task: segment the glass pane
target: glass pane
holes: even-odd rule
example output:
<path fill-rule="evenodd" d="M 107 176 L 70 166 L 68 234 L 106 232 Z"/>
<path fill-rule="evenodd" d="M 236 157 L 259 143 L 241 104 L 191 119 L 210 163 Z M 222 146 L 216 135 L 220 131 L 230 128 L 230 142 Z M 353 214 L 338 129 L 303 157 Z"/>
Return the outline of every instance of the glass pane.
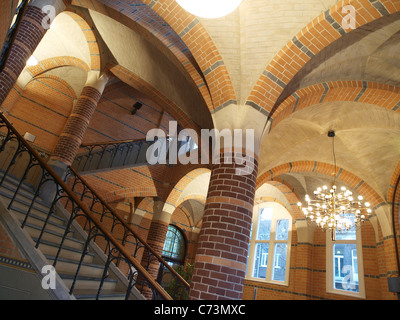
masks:
<path fill-rule="evenodd" d="M 356 240 L 356 230 L 354 220 L 354 216 L 355 215 L 346 213 L 342 215 L 343 219 L 344 219 L 351 222 L 351 227 L 349 230 L 345 231 L 336 231 L 336 240 Z"/>
<path fill-rule="evenodd" d="M 185 251 L 185 244 L 183 236 L 179 230 L 175 227 L 171 225 L 168 228 L 168 232 L 167 232 L 162 253 L 162 256 L 168 258 L 179 260 L 183 260 L 184 259 Z"/>
<path fill-rule="evenodd" d="M 260 210 L 258 225 L 257 236 L 256 240 L 268 240 L 270 239 L 271 225 L 272 211 L 274 210 L 271 208 L 264 208 Z"/>
<path fill-rule="evenodd" d="M 287 240 L 288 238 L 289 220 L 287 219 L 282 219 L 284 220 L 279 220 L 277 221 L 276 232 L 276 240 Z"/>
<path fill-rule="evenodd" d="M 274 254 L 274 258 L 272 274 L 272 280 L 283 281 L 285 280 L 286 263 L 287 253 L 287 244 L 285 243 L 278 243 L 280 244 L 275 244 Z"/>
<path fill-rule="evenodd" d="M 356 244 L 334 244 L 333 248 L 334 260 L 334 288 L 336 289 L 350 291 L 355 292 L 359 292 L 358 270 L 357 257 L 357 253 Z"/>
<path fill-rule="evenodd" d="M 267 243 L 263 243 L 261 244 L 257 244 L 256 247 L 254 261 L 253 277 L 265 279 L 266 277 L 267 266 L 268 258 L 269 244 Z"/>

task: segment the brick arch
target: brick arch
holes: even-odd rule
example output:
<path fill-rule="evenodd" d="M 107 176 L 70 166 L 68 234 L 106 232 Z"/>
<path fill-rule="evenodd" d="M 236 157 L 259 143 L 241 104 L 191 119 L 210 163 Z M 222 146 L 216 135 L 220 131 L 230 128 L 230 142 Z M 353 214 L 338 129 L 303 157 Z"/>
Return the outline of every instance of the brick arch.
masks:
<path fill-rule="evenodd" d="M 171 216 L 171 220 L 172 218 L 172 216 L 176 213 L 176 209 L 177 209 L 178 209 L 183 213 L 187 220 L 189 224 L 189 226 L 194 226 L 194 223 L 193 218 L 186 208 L 183 204 L 179 204 L 181 205 L 178 205 L 174 212 Z M 186 243 L 188 242 L 187 235 L 183 232 L 182 234 L 184 235 Z M 169 223 L 171 224 L 172 221 Z"/>
<path fill-rule="evenodd" d="M 50 79 L 58 82 L 65 86 L 68 91 L 68 92 L 72 99 L 77 99 L 77 96 L 74 90 L 69 83 L 64 80 L 61 78 L 53 75 L 47 74 L 42 74 L 32 79 L 33 80 L 46 79 Z"/>
<path fill-rule="evenodd" d="M 172 0 L 157 2 L 149 0 L 142 1 L 148 5 L 162 18 L 170 25 L 186 44 L 196 60 L 206 80 L 212 99 L 213 105 L 211 111 L 216 109 L 231 102 L 236 102 L 236 97 L 228 71 L 220 54 L 215 44 L 203 26 L 198 19 L 179 6 L 176 1 Z"/>
<path fill-rule="evenodd" d="M 287 200 L 291 208 L 287 208 L 287 206 L 283 204 L 278 201 L 275 201 L 283 205 L 292 215 L 294 219 L 294 220 L 303 218 L 303 214 L 302 213 L 299 209 L 297 204 L 300 200 L 300 198 L 292 186 L 282 179 L 276 177 L 275 179 L 266 182 L 264 182 L 273 186 L 280 191 Z M 263 184 L 258 185 L 257 183 L 257 186 L 256 193 L 258 188 L 260 188 Z M 261 197 L 257 197 L 256 199 L 255 197 L 255 202 L 260 198 Z"/>
<path fill-rule="evenodd" d="M 325 48 L 353 29 L 344 30 L 341 26 L 342 18 L 347 15 L 342 13 L 343 7 L 350 4 L 354 6 L 357 12 L 363 12 L 356 20 L 356 29 L 385 16 L 393 14 L 400 11 L 400 3 L 396 0 L 377 0 L 373 1 L 357 0 L 342 0 L 313 20 L 290 41 L 286 46 L 282 48 L 265 69 L 254 87 L 247 100 L 246 104 L 254 106 L 265 110 L 270 113 L 282 92 L 294 77 L 311 59 Z"/>
<path fill-rule="evenodd" d="M 310 106 L 326 102 L 339 101 L 346 101 L 373 104 L 388 110 L 400 112 L 400 88 L 393 86 L 381 83 L 362 81 L 331 81 L 309 86 L 298 90 L 283 101 L 275 111 L 273 117 L 272 129 L 281 121 L 295 112 Z"/>
<path fill-rule="evenodd" d="M 184 128 L 189 128 L 193 129 L 200 134 L 200 128 L 191 120 L 189 116 L 180 109 L 176 104 L 163 94 L 156 89 L 150 84 L 132 72 L 125 68 L 119 65 L 114 66 L 108 65 L 108 68 L 112 74 L 123 82 L 145 94 L 160 106 Z"/>
<path fill-rule="evenodd" d="M 129 5 L 119 1 L 110 1 L 98 0 L 94 1 L 84 0 L 73 0 L 72 4 L 95 10 L 112 18 L 135 30 L 154 44 L 165 54 L 170 55 L 165 49 L 169 50 L 178 60 L 196 84 L 204 99 L 210 111 L 229 103 L 236 102 L 236 97 L 228 71 L 216 46 L 204 27 L 197 18 L 185 11 L 173 0 L 157 1 L 147 0 L 141 1 L 151 9 L 140 12 L 141 8 L 137 7 L 134 11 Z M 193 56 L 189 58 L 185 53 L 185 48 L 178 48 L 179 42 L 184 43 Z M 166 32 L 165 28 L 171 27 L 173 32 Z M 154 42 L 155 36 L 159 43 Z M 164 26 L 165 22 L 169 25 Z"/>
<path fill-rule="evenodd" d="M 191 194 L 187 196 L 180 199 L 180 201 L 178 201 L 177 206 L 181 206 L 183 202 L 187 201 L 188 200 L 196 200 L 205 204 L 206 200 L 206 196 L 204 196 L 196 194 Z"/>
<path fill-rule="evenodd" d="M 303 217 L 299 215 L 298 217 L 297 213 L 295 216 L 293 213 L 292 208 L 290 208 L 286 205 L 275 198 L 267 196 L 261 196 L 255 198 L 255 205 L 258 204 L 267 203 L 265 202 L 277 203 L 279 204 L 287 210 L 291 215 L 294 221 L 295 220 L 299 218 L 302 219 Z M 298 211 L 299 211 L 297 208 L 295 209 Z"/>
<path fill-rule="evenodd" d="M 257 188 L 263 184 L 274 180 L 283 174 L 306 172 L 320 173 L 325 175 L 331 177 L 335 169 L 335 166 L 330 164 L 316 161 L 294 161 L 296 162 L 291 162 L 277 166 L 265 172 L 258 177 L 257 182 Z M 371 205 L 374 210 L 387 203 L 367 182 L 352 173 L 342 168 L 337 167 L 338 171 L 337 180 L 346 184 L 365 198 Z"/>
<path fill-rule="evenodd" d="M 90 72 L 90 67 L 82 60 L 78 58 L 69 56 L 59 56 L 57 57 L 50 58 L 40 61 L 36 66 L 30 66 L 26 68 L 27 72 L 29 73 L 31 77 L 35 77 L 43 73 L 53 69 L 68 66 L 74 66 L 79 68 L 87 72 Z"/>
<path fill-rule="evenodd" d="M 206 168 L 197 168 L 184 175 L 175 185 L 168 195 L 166 200 L 165 203 L 166 205 L 164 206 L 165 210 L 166 211 L 171 213 L 172 215 L 174 209 L 179 206 L 182 202 L 183 201 L 179 201 L 180 196 L 185 189 L 189 184 L 191 182 L 196 178 L 201 175 L 205 173 L 210 172 L 210 169 Z M 186 197 L 187 201 L 188 197 Z"/>

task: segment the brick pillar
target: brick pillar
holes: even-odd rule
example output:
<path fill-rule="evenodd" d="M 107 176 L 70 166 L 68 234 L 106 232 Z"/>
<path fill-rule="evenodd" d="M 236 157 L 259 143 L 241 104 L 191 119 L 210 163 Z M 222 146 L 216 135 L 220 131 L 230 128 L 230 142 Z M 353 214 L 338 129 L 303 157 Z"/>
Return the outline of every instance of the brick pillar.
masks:
<path fill-rule="evenodd" d="M 208 299 L 212 300 L 227 299 L 233 300 L 242 298 L 251 226 L 258 164 L 253 152 L 243 152 L 246 157 L 245 169 L 249 172 L 246 173 L 236 169 L 245 167 L 237 161 L 237 153 L 220 151 L 220 164 L 213 164 L 202 226 L 200 233 L 193 275 L 191 284 L 190 299 Z M 233 159 L 233 163 L 229 163 L 228 159 Z"/>
<path fill-rule="evenodd" d="M 46 5 L 52 5 L 55 9 L 55 13 L 56 15 L 66 8 L 61 0 L 46 1 L 40 0 L 34 0 L 28 5 L 12 46 L 5 66 L 3 70 L 0 74 L 0 106 L 4 101 L 8 94 L 16 82 L 19 76 L 25 67 L 27 61 L 31 56 L 47 31 L 45 28 L 49 26 L 49 16 L 41 9 Z"/>
<path fill-rule="evenodd" d="M 95 72 L 89 72 L 87 81 L 71 113 L 55 147 L 52 155 L 49 160 L 49 165 L 61 176 L 62 176 L 67 166 L 71 165 L 79 149 L 88 126 L 106 85 L 108 81 L 109 77 L 105 74 L 99 78 Z"/>
<path fill-rule="evenodd" d="M 296 228 L 293 232 L 292 239 L 295 238 L 297 243 L 296 247 L 292 248 L 292 255 L 295 259 L 295 265 L 296 265 L 294 286 L 295 288 L 295 292 L 300 294 L 295 296 L 294 299 L 299 299 L 303 300 L 309 299 L 312 295 L 312 285 L 313 255 L 313 248 L 314 240 L 313 238 L 315 226 L 309 225 L 307 221 L 302 219 L 296 219 L 295 224 Z"/>
<path fill-rule="evenodd" d="M 152 248 L 161 256 L 168 228 L 170 222 L 171 214 L 167 212 L 163 211 L 164 203 L 159 201 L 155 201 L 154 205 L 152 222 L 150 226 L 147 238 L 147 242 L 150 246 Z M 156 258 L 151 259 L 149 264 L 149 254 L 147 250 L 145 250 L 142 259 L 141 263 L 145 268 L 149 265 L 148 271 L 153 279 L 157 279 L 159 268 L 159 262 Z M 142 290 L 142 294 L 148 299 L 152 299 L 152 291 L 146 287 Z"/>

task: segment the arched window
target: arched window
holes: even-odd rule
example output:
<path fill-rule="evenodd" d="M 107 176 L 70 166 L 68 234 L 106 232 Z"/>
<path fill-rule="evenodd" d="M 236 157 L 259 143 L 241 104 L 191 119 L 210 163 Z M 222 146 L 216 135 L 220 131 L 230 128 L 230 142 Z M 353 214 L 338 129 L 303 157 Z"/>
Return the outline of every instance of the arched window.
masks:
<path fill-rule="evenodd" d="M 327 274 L 327 292 L 358 297 L 365 298 L 364 278 L 362 253 L 361 230 L 355 228 L 353 215 L 349 214 L 346 219 L 351 220 L 353 224 L 352 228 L 347 231 L 340 232 L 336 231 L 336 239 L 334 242 L 329 232 L 327 232 L 327 244 L 326 248 L 327 252 L 326 256 Z"/>
<path fill-rule="evenodd" d="M 168 262 L 174 265 L 183 264 L 185 259 L 186 246 L 184 237 L 181 231 L 177 227 L 173 225 L 169 225 L 162 253 L 162 257 Z"/>
<path fill-rule="evenodd" d="M 277 203 L 265 203 L 255 206 L 253 214 L 253 220 L 250 245 L 249 246 L 248 266 L 246 277 L 253 280 L 269 282 L 279 284 L 288 285 L 289 266 L 292 223 L 292 219 L 290 213 L 281 205 Z"/>

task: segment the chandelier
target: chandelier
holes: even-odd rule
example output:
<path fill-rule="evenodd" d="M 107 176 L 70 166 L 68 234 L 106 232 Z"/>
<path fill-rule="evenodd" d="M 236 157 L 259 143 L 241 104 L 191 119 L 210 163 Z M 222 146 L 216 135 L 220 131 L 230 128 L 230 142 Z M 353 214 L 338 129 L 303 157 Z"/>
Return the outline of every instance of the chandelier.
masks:
<path fill-rule="evenodd" d="M 336 231 L 345 232 L 353 228 L 359 228 L 364 221 L 369 217 L 372 211 L 368 202 L 364 202 L 361 195 L 355 198 L 350 190 L 342 186 L 339 191 L 335 184 L 336 176 L 336 160 L 334 148 L 334 143 L 335 131 L 329 131 L 327 135 L 333 139 L 333 152 L 335 167 L 334 177 L 330 187 L 326 186 L 320 187 L 315 190 L 313 200 L 308 194 L 304 197 L 307 204 L 304 206 L 300 201 L 298 204 L 308 221 L 314 223 L 323 230 L 331 230 L 332 240 L 336 240 Z"/>

